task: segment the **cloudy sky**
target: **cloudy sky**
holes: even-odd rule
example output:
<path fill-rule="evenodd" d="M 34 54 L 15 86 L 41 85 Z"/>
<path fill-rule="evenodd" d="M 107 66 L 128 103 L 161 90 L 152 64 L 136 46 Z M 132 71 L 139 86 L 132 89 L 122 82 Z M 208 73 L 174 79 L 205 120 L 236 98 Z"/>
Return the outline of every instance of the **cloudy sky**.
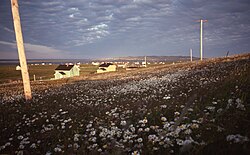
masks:
<path fill-rule="evenodd" d="M 211 57 L 224 56 L 228 50 L 230 54 L 245 53 L 250 51 L 250 0 L 19 0 L 19 7 L 26 52 L 27 57 L 39 59 L 44 58 L 95 58 L 124 56 L 155 55 L 165 56 L 166 55 L 188 55 L 191 47 L 195 56 L 199 56 L 199 38 L 200 24 L 196 20 L 203 19 L 209 20 L 204 25 L 204 57 Z M 18 58 L 13 27 L 13 23 L 10 4 L 10 0 L 0 0 L 0 59 L 13 59 Z"/>

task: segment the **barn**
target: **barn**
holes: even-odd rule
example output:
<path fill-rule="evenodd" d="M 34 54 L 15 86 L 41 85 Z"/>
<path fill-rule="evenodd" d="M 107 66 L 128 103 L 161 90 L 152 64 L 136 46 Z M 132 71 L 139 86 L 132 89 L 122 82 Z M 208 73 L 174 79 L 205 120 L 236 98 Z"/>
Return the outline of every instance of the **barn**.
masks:
<path fill-rule="evenodd" d="M 55 79 L 67 78 L 71 77 L 78 76 L 80 75 L 80 71 L 79 66 L 75 65 L 59 65 L 55 70 L 55 75 L 54 73 Z"/>

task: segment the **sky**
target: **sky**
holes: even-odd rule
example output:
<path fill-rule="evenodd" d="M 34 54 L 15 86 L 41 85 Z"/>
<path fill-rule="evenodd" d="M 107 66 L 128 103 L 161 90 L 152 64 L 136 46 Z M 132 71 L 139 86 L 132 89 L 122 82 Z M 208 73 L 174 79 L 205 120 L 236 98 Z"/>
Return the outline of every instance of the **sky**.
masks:
<path fill-rule="evenodd" d="M 126 56 L 174 56 L 189 55 L 190 48 L 193 49 L 193 55 L 199 57 L 200 29 L 199 19 L 205 19 L 209 21 L 204 23 L 204 57 L 214 57 L 225 56 L 228 50 L 230 55 L 250 52 L 250 0 L 19 0 L 19 8 L 26 54 L 27 59 L 73 59 L 106 58 Z M 15 38 L 10 0 L 0 0 L 0 59 L 17 59 L 18 55 Z"/>

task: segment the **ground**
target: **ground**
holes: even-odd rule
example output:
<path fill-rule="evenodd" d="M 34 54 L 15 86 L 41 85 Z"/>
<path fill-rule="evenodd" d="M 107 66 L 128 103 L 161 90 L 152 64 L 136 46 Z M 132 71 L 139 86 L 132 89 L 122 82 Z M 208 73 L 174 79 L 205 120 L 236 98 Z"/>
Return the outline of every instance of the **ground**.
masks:
<path fill-rule="evenodd" d="M 0 153 L 7 154 L 108 154 L 250 154 L 250 148 L 250 97 L 249 92 L 250 88 L 250 54 L 227 58 L 211 59 L 202 62 L 196 61 L 170 65 L 158 66 L 137 71 L 102 74 L 50 82 L 32 82 L 33 99 L 27 102 L 23 99 L 20 84 L 14 84 L 2 85 L 1 89 L 0 122 Z"/>

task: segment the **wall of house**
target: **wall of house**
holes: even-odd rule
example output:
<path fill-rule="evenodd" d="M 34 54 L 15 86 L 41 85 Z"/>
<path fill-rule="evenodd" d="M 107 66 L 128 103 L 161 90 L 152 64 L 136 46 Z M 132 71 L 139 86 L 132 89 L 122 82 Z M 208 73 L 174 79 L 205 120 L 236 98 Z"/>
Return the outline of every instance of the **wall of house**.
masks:
<path fill-rule="evenodd" d="M 80 75 L 80 71 L 79 67 L 75 65 L 72 69 L 73 72 L 72 73 L 73 76 L 79 76 Z"/>
<path fill-rule="evenodd" d="M 108 71 L 104 70 L 103 70 L 99 68 L 98 70 L 97 68 L 97 73 L 103 73 Z"/>
<path fill-rule="evenodd" d="M 70 71 L 59 70 L 55 71 L 55 72 L 54 76 L 55 74 L 55 79 L 65 78 L 70 77 L 71 77 L 71 75 Z M 63 72 L 66 74 L 64 75 L 60 74 L 59 72 Z"/>
<path fill-rule="evenodd" d="M 63 78 L 61 74 L 57 71 L 56 70 L 54 75 L 56 80 L 57 79 Z"/>
<path fill-rule="evenodd" d="M 116 71 L 116 65 L 110 65 L 107 69 L 108 72 L 112 71 Z"/>
<path fill-rule="evenodd" d="M 103 70 L 99 68 L 97 71 L 97 73 L 102 73 L 109 72 L 116 71 L 116 65 L 111 65 L 108 67 L 102 67 L 100 68 L 104 68 L 107 70 Z"/>

